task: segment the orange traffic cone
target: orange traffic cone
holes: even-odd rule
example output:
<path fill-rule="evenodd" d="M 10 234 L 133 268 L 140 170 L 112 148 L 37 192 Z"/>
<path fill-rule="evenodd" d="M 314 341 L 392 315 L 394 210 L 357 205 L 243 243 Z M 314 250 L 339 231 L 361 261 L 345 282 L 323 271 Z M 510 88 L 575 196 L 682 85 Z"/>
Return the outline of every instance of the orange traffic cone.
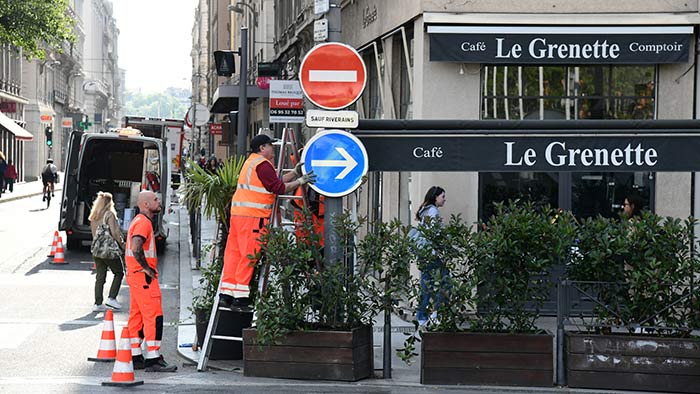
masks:
<path fill-rule="evenodd" d="M 135 381 L 135 378 L 131 354 L 130 335 L 127 327 L 123 327 L 117 352 L 117 356 L 114 365 L 111 381 L 102 382 L 102 386 L 131 386 L 142 385 L 144 381 Z"/>
<path fill-rule="evenodd" d="M 114 361 L 117 355 L 113 316 L 113 311 L 109 309 L 106 309 L 101 339 L 96 357 L 89 357 L 87 361 L 106 362 L 110 362 Z"/>
<path fill-rule="evenodd" d="M 64 258 L 64 253 L 62 241 L 62 238 L 59 236 L 56 250 L 55 255 L 51 264 L 67 264 L 67 263 Z"/>
<path fill-rule="evenodd" d="M 59 236 L 59 232 L 57 231 L 55 231 L 51 248 L 49 255 L 46 257 L 54 257 L 56 252 L 57 244 Z"/>

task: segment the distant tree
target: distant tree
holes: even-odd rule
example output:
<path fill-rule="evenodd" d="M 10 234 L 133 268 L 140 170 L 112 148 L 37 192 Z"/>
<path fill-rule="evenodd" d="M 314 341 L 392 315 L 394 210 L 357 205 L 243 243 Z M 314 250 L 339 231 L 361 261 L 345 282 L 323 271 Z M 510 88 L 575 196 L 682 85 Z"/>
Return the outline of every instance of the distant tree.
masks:
<path fill-rule="evenodd" d="M 67 41 L 72 43 L 75 39 L 73 29 L 75 22 L 68 14 L 69 0 L 0 0 L 0 43 L 23 49 L 25 57 L 29 59 L 35 57 L 43 60 L 46 56 L 46 48 L 60 52 L 63 43 Z"/>
<path fill-rule="evenodd" d="M 168 118 L 183 119 L 188 108 L 187 104 L 176 97 L 172 95 L 172 91 L 166 90 L 166 92 L 145 94 L 140 92 L 127 91 L 125 95 L 125 115 L 130 116 L 141 116 L 159 118 Z"/>

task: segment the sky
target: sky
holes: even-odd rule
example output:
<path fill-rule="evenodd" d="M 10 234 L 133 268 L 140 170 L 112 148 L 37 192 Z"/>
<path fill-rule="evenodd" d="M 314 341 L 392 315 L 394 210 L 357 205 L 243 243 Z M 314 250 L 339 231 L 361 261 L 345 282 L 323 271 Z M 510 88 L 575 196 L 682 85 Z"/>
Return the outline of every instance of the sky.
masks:
<path fill-rule="evenodd" d="M 191 34 L 197 0 L 112 0 L 115 20 L 119 30 L 118 43 L 118 61 L 119 67 L 126 70 L 126 89 L 132 91 L 140 91 L 144 93 L 153 93 L 160 92 L 169 87 L 191 89 L 191 61 L 190 54 L 192 43 Z"/>

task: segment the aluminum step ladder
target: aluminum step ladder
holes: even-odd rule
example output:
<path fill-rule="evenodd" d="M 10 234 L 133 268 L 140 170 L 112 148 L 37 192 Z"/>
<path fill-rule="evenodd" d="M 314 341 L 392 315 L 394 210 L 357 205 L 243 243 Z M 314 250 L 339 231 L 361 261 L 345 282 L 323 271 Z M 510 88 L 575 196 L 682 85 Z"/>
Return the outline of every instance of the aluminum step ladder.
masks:
<path fill-rule="evenodd" d="M 213 341 L 230 341 L 243 342 L 242 336 L 216 335 L 217 326 L 222 313 L 251 313 L 253 326 L 255 322 L 255 315 L 252 309 L 248 312 L 219 306 L 219 292 L 217 291 L 214 302 L 197 366 L 197 370 L 201 372 L 206 370 L 213 344 Z M 294 170 L 294 166 L 300 158 L 295 135 L 294 128 L 285 128 L 282 132 L 281 144 L 278 157 L 277 170 L 279 179 L 285 174 Z M 306 185 L 302 185 L 304 191 L 301 196 L 291 195 L 277 195 L 274 202 L 270 222 L 272 227 L 288 226 L 295 225 L 295 221 L 283 220 L 281 210 L 281 202 L 287 200 L 302 200 L 304 209 L 308 208 Z M 263 257 L 257 264 L 260 271 L 258 286 L 258 295 L 265 291 L 268 281 L 270 268 Z M 291 168 L 285 168 L 286 164 L 291 164 Z M 219 288 L 221 283 L 220 277 Z"/>

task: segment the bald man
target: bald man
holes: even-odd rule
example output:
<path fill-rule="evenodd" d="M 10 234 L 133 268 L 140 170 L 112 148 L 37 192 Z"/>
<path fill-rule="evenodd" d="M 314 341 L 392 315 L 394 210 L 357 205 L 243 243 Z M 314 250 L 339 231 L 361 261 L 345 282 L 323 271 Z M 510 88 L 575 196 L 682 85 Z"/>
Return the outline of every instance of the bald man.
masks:
<path fill-rule="evenodd" d="M 162 298 L 158 281 L 157 259 L 152 222 L 153 218 L 161 211 L 160 201 L 157 195 L 151 191 L 141 191 L 138 197 L 139 214 L 134 218 L 130 225 L 127 237 L 125 258 L 126 264 L 126 276 L 130 291 L 130 314 L 128 322 L 128 328 L 131 338 L 132 360 L 135 369 L 143 369 L 147 372 L 173 372 L 177 371 L 177 366 L 168 364 L 160 353 L 163 328 Z M 146 340 L 145 358 L 142 351 L 142 339 Z"/>

